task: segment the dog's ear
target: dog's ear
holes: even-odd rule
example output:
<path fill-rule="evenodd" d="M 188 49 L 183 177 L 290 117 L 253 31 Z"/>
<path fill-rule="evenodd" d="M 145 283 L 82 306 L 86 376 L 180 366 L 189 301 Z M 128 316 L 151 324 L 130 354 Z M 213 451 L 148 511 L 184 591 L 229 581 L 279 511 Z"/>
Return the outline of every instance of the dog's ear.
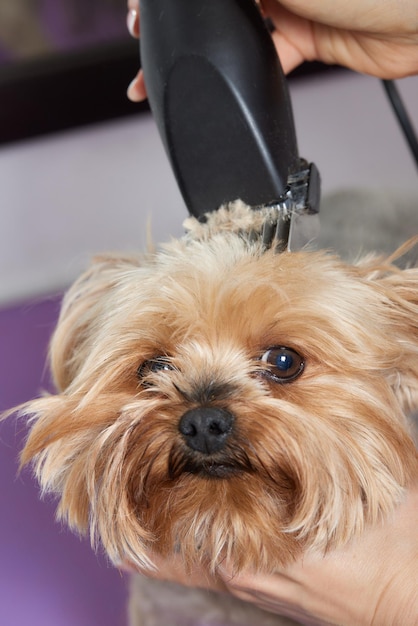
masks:
<path fill-rule="evenodd" d="M 395 348 L 397 356 L 397 361 L 393 368 L 392 375 L 392 385 L 404 412 L 413 412 L 418 410 L 418 267 L 413 267 L 401 269 L 392 263 L 411 250 L 414 246 L 418 246 L 418 236 L 404 245 L 388 259 L 374 258 L 370 257 L 359 264 L 359 268 L 364 278 L 372 283 L 378 291 L 384 306 L 388 338 Z"/>
<path fill-rule="evenodd" d="M 50 366 L 55 385 L 59 391 L 63 391 L 68 387 L 79 371 L 85 361 L 90 350 L 97 330 L 103 318 L 103 313 L 110 295 L 124 274 L 137 267 L 141 264 L 141 259 L 136 257 L 117 257 L 107 256 L 94 258 L 90 268 L 76 281 L 65 295 L 62 304 L 57 326 L 50 345 Z"/>

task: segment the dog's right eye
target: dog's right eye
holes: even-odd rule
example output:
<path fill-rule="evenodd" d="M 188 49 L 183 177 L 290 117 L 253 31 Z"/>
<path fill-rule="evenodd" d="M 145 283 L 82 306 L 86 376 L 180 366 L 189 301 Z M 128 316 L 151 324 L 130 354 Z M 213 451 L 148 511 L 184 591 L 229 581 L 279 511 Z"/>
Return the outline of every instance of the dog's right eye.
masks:
<path fill-rule="evenodd" d="M 137 375 L 140 380 L 144 379 L 148 375 L 153 373 L 157 373 L 161 371 L 169 371 L 174 369 L 173 365 L 170 363 L 170 359 L 166 356 L 156 356 L 158 357 L 144 361 L 139 367 L 137 371 Z"/>

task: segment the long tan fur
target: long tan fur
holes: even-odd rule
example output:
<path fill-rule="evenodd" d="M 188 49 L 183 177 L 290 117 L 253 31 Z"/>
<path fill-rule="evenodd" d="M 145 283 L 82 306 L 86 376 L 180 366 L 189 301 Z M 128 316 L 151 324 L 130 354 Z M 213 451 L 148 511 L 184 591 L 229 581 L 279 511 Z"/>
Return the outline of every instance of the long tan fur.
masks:
<path fill-rule="evenodd" d="M 180 552 L 188 564 L 202 561 L 214 569 L 227 556 L 238 569 L 247 566 L 269 572 L 295 557 L 303 548 L 324 550 L 343 544 L 390 512 L 402 498 L 404 489 L 418 473 L 418 457 L 407 415 L 418 406 L 418 269 L 398 270 L 390 260 L 369 258 L 352 266 L 325 252 L 274 253 L 236 233 L 226 231 L 201 239 L 190 236 L 167 245 L 162 251 L 137 258 L 104 258 L 97 260 L 67 293 L 51 347 L 51 364 L 58 392 L 25 405 L 31 428 L 21 463 L 32 462 L 43 490 L 59 496 L 59 516 L 80 532 L 89 529 L 94 542 L 101 541 L 114 563 L 128 560 L 142 567 L 152 567 L 151 552 Z M 191 456 L 177 425 L 186 410 L 202 405 L 228 409 L 234 416 L 234 428 L 225 449 L 212 460 L 233 465 L 237 470 L 222 478 L 186 470 Z M 267 377 L 260 356 L 272 346 L 288 346 L 302 355 L 306 368 L 295 380 L 282 384 Z M 171 367 L 137 376 L 140 365 L 158 357 L 167 359 Z M 207 462 L 193 452 L 193 463 Z"/>

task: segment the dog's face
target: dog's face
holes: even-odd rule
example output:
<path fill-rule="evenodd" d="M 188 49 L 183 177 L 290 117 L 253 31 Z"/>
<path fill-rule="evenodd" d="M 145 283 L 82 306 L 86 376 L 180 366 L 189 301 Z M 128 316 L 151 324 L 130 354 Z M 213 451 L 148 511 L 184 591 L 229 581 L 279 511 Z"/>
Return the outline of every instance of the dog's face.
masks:
<path fill-rule="evenodd" d="M 227 557 L 239 568 L 248 565 L 269 571 L 293 558 L 302 547 L 325 548 L 341 544 L 391 510 L 402 495 L 403 488 L 417 473 L 417 455 L 406 421 L 406 413 L 418 405 L 418 269 L 402 270 L 371 260 L 354 267 L 324 253 L 307 252 L 275 254 L 232 234 L 222 234 L 206 242 L 173 242 L 164 251 L 138 261 L 111 258 L 99 261 L 77 282 L 67 295 L 52 345 L 51 360 L 59 394 L 32 402 L 27 409 L 34 421 L 22 462 L 33 460 L 43 489 L 61 494 L 59 513 L 75 528 L 83 530 L 89 526 L 115 562 L 127 559 L 145 567 L 153 550 L 165 554 L 178 551 L 188 563 L 201 560 L 213 567 Z"/>

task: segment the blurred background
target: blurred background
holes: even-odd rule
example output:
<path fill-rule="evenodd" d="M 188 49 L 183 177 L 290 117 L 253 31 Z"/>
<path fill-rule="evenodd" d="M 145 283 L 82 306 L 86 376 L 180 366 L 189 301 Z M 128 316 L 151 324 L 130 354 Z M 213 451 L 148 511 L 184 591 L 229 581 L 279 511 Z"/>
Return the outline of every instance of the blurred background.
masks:
<path fill-rule="evenodd" d="M 156 242 L 180 235 L 186 212 L 146 105 L 133 105 L 124 94 L 138 67 L 137 45 L 125 33 L 126 4 L 123 0 L 0 0 L 0 410 L 7 409 L 51 387 L 45 363 L 48 339 L 56 319 L 61 293 L 97 252 L 120 250 L 133 251 L 144 248 L 148 221 Z M 418 234 L 418 180 L 415 166 L 379 80 L 342 70 L 307 66 L 289 80 L 301 155 L 316 162 L 322 176 L 324 225 L 333 219 L 333 206 L 344 206 L 347 218 L 340 222 L 350 242 L 350 229 L 363 229 L 365 238 L 373 239 L 376 209 L 393 216 L 390 227 L 405 226 L 404 214 L 408 214 L 407 234 Z M 126 580 L 99 554 L 94 554 L 86 540 L 80 540 L 54 521 L 54 501 L 41 502 L 29 470 L 17 476 L 18 454 L 26 430 L 23 423 L 10 420 L 0 425 L 0 623 L 9 626 L 93 626 L 125 625 Z M 397 81 L 416 129 L 418 125 L 418 76 Z"/>

